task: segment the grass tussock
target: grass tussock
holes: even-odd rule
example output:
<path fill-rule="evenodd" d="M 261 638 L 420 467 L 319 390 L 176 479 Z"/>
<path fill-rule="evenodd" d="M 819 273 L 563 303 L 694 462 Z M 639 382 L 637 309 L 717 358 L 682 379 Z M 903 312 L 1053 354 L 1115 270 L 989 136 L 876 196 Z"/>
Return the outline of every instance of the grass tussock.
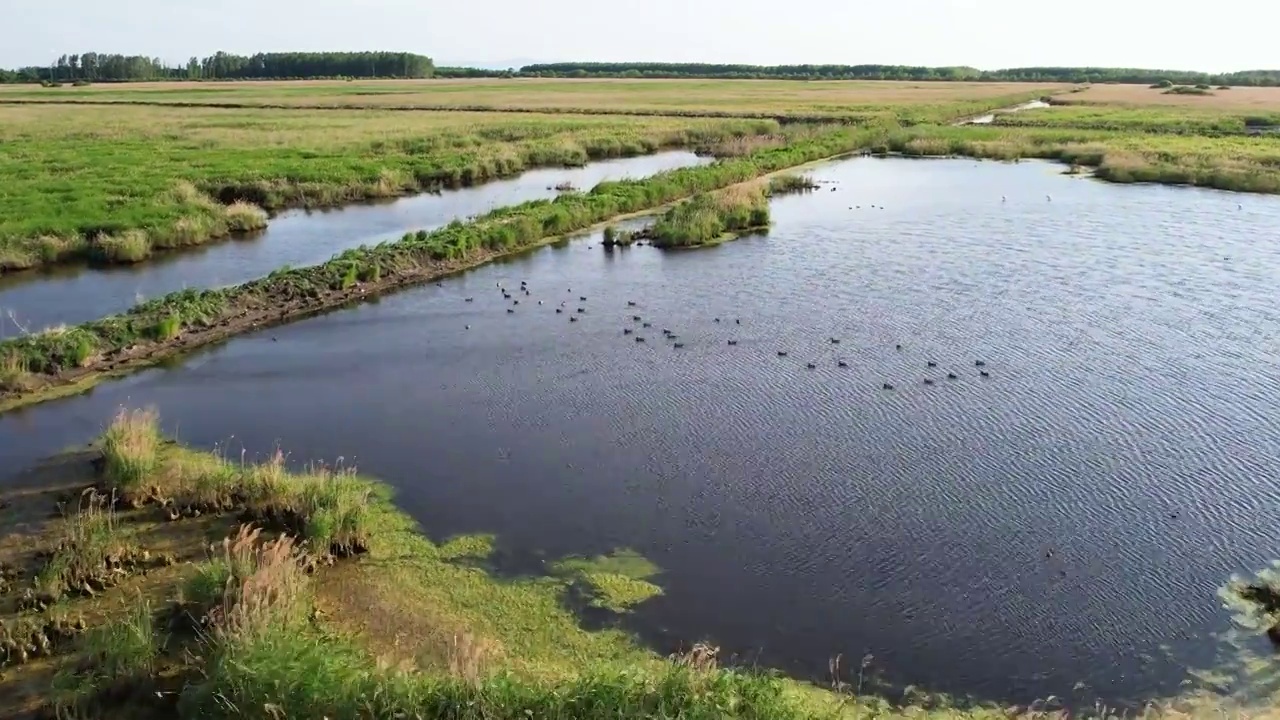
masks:
<path fill-rule="evenodd" d="M 82 640 L 82 660 L 74 666 L 65 668 L 56 675 L 49 690 L 50 704 L 58 718 L 97 717 L 104 708 L 148 701 L 155 697 L 150 691 L 156 686 L 156 673 L 165 639 L 156 623 L 150 601 L 139 596 L 130 602 L 124 615 L 87 633 Z"/>
<path fill-rule="evenodd" d="M 150 238 L 144 230 L 136 229 L 125 231 L 115 234 L 101 236 L 94 241 L 93 245 L 96 259 L 103 262 L 117 264 L 131 264 L 141 262 L 149 257 L 152 252 L 152 243 Z"/>
<path fill-rule="evenodd" d="M 306 592 L 304 574 L 297 545 L 290 536 L 281 535 L 272 540 L 263 540 L 262 529 L 244 525 L 234 535 L 225 538 L 209 561 L 200 566 L 184 588 L 182 599 L 189 609 L 194 609 L 198 624 L 217 641 L 238 640 L 257 635 L 273 624 L 288 624 L 302 616 L 299 611 Z"/>
<path fill-rule="evenodd" d="M 135 562 L 136 548 L 120 531 L 111 497 L 90 490 L 81 496 L 79 506 L 64 518 L 59 539 L 36 575 L 33 585 L 37 602 L 48 604 L 70 593 L 92 596 L 117 583 Z"/>
<path fill-rule="evenodd" d="M 139 494 L 159 465 L 159 453 L 162 443 L 157 412 L 153 409 L 141 409 L 129 410 L 121 407 L 102 436 L 102 464 L 104 477 L 112 489 L 124 496 Z"/>
<path fill-rule="evenodd" d="M 766 227 L 769 223 L 769 209 L 764 185 L 759 183 L 735 186 L 721 192 L 701 194 L 668 210 L 655 222 L 650 231 L 654 246 L 662 248 L 689 248 L 720 242 L 735 233 Z"/>
<path fill-rule="evenodd" d="M 806 192 L 818 189 L 818 185 L 809 174 L 786 173 L 770 178 L 768 186 L 768 195 L 773 196 Z"/>
<path fill-rule="evenodd" d="M 317 552 L 334 554 L 341 557 L 366 552 L 370 544 L 369 510 L 372 488 L 369 483 L 358 477 L 354 468 L 314 466 L 301 473 L 290 473 L 284 468 L 285 456 L 278 450 L 267 463 L 249 468 L 242 476 L 242 492 L 246 499 L 247 509 L 269 527 L 277 527 L 302 539 Z"/>
<path fill-rule="evenodd" d="M 28 365 L 23 357 L 15 353 L 7 353 L 0 356 L 0 391 L 20 392 L 29 386 L 32 380 Z"/>

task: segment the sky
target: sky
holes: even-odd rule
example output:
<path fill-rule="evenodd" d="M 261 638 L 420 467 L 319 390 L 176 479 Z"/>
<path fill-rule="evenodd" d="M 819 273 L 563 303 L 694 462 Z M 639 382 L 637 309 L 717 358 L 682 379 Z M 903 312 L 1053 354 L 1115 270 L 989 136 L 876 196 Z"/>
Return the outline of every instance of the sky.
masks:
<path fill-rule="evenodd" d="M 23 0 L 0 0 L 0 68 L 49 63 L 61 54 L 87 51 L 149 55 L 176 63 L 222 50 L 243 55 L 261 51 L 383 50 L 418 52 L 432 57 L 438 65 L 475 64 L 503 67 L 534 62 L 577 61 L 648 61 L 777 64 L 808 63 L 938 65 L 966 65 L 986 69 L 1025 66 L 1100 66 L 1222 71 L 1280 67 L 1280 48 L 1273 39 L 1280 11 L 1277 0 L 1235 0 L 1220 7 L 1194 6 L 1148 0 L 1076 0 L 1054 4 L 1023 0 L 810 0 L 801 3 L 772 0 L 277 0 L 133 0 L 108 4 L 97 0 L 59 0 L 55 9 Z"/>

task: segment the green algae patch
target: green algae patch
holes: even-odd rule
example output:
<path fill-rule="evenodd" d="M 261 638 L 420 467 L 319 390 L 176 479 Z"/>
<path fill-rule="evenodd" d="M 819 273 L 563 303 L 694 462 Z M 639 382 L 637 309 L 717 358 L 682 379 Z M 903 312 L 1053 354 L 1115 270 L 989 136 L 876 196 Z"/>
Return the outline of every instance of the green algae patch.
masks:
<path fill-rule="evenodd" d="M 629 612 L 637 605 L 662 594 L 662 588 L 648 580 L 659 572 L 659 568 L 634 550 L 619 548 L 608 554 L 592 558 L 576 557 L 566 558 L 551 565 L 552 575 L 585 585 L 589 591 L 589 604 L 593 607 L 605 609 L 619 613 Z"/>
<path fill-rule="evenodd" d="M 496 539 L 493 535 L 483 534 L 467 535 L 453 537 L 438 547 L 439 557 L 443 560 L 486 560 L 492 555 L 495 548 Z"/>

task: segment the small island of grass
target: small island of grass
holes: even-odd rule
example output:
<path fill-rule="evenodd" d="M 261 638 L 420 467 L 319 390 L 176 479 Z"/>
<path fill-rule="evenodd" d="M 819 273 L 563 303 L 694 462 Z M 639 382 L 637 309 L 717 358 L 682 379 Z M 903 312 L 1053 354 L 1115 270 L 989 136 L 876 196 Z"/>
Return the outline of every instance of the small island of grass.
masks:
<path fill-rule="evenodd" d="M 648 232 L 654 246 L 660 248 L 692 248 L 717 244 L 743 233 L 767 228 L 771 220 L 764 184 L 755 183 L 746 185 L 735 186 L 719 192 L 700 194 L 670 209 L 657 220 Z"/>

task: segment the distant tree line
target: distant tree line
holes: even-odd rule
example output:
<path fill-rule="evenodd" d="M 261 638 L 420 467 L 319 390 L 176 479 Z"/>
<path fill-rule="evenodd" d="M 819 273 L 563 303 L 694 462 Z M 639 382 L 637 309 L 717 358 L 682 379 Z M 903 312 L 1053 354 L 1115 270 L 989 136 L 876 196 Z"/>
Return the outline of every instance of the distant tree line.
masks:
<path fill-rule="evenodd" d="M 48 66 L 34 66 L 0 71 L 0 82 L 115 82 L 157 80 L 268 79 L 342 77 L 370 78 L 377 77 L 423 78 L 434 76 L 434 65 L 430 58 L 418 54 L 398 52 L 305 52 L 261 53 L 245 56 L 219 52 L 204 58 L 192 57 L 184 65 L 168 65 L 159 58 L 88 52 L 61 56 Z"/>
<path fill-rule="evenodd" d="M 886 65 L 783 65 L 767 66 L 731 64 L 673 63 L 553 63 L 528 65 L 520 68 L 519 75 L 541 77 L 718 78 L 796 79 L 801 80 L 846 79 L 924 81 L 993 81 L 1154 84 L 1164 80 L 1180 84 L 1247 85 L 1280 85 L 1280 70 L 1254 70 L 1220 74 L 1127 68 L 1075 67 L 1030 67 L 985 71 L 965 66 L 937 67 Z"/>
<path fill-rule="evenodd" d="M 341 77 L 369 78 L 596 77 L 646 78 L 734 78 L 820 80 L 988 81 L 1108 83 L 1257 86 L 1280 86 L 1280 70 L 1253 70 L 1219 74 L 1146 69 L 1086 67 L 1028 67 L 986 71 L 966 66 L 935 67 L 891 65 L 756 65 L 688 63 L 557 63 L 528 65 L 518 69 L 499 70 L 461 67 L 435 67 L 430 58 L 417 54 L 393 52 L 359 52 L 259 53 L 248 57 L 221 52 L 204 58 L 192 57 L 185 65 L 168 65 L 158 58 L 89 52 L 62 56 L 48 66 L 36 66 L 0 71 L 0 82 L 111 82 L 161 80 L 290 79 Z"/>
<path fill-rule="evenodd" d="M 463 67 L 442 66 L 435 68 L 434 77 L 441 78 L 509 78 L 519 76 L 519 72 L 514 69 L 498 70 L 494 69 Z"/>

